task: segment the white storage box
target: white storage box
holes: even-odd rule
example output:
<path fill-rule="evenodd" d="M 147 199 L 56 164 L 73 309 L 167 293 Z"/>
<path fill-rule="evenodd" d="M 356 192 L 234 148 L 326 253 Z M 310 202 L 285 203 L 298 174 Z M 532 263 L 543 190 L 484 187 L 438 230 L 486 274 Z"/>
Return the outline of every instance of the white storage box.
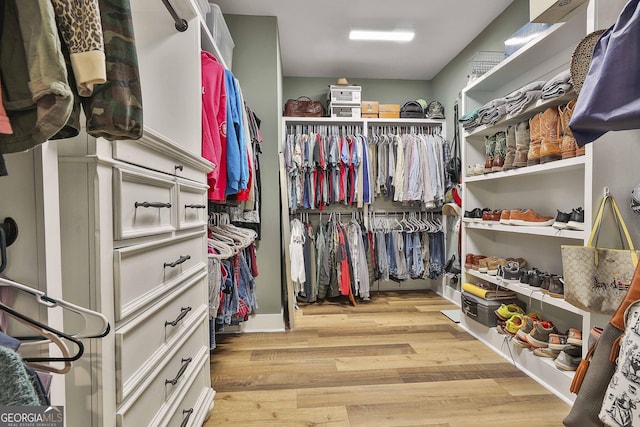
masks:
<path fill-rule="evenodd" d="M 361 103 L 361 86 L 352 86 L 334 85 L 330 85 L 328 96 L 329 103 L 334 104 L 348 105 L 351 104 L 358 104 L 359 107 Z"/>
<path fill-rule="evenodd" d="M 227 68 L 231 69 L 232 63 L 234 44 L 220 8 L 216 3 L 209 3 L 211 12 L 207 14 L 206 21 L 208 27 L 213 37 L 214 41 Z"/>
<path fill-rule="evenodd" d="M 356 105 L 338 105 L 330 104 L 329 108 L 330 112 L 330 117 L 337 118 L 361 118 L 361 108 L 360 104 Z"/>

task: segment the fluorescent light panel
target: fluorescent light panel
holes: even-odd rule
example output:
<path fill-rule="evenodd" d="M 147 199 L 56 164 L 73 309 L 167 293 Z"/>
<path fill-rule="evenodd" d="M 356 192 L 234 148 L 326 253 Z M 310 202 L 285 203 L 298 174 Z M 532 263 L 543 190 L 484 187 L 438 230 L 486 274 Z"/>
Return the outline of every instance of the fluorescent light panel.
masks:
<path fill-rule="evenodd" d="M 351 30 L 349 36 L 350 40 L 382 41 L 390 41 L 407 42 L 412 41 L 415 35 L 414 31 L 381 31 L 359 30 Z"/>

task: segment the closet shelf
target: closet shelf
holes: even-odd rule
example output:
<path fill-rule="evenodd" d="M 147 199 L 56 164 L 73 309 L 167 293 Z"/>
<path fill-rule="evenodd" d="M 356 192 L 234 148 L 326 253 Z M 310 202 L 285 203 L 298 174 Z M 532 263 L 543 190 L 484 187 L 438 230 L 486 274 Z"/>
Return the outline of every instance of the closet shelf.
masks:
<path fill-rule="evenodd" d="M 505 288 L 531 299 L 559 308 L 566 311 L 580 315 L 584 315 L 584 312 L 576 307 L 570 304 L 561 298 L 554 298 L 544 293 L 538 288 L 522 284 L 518 281 L 505 280 L 497 276 L 492 276 L 485 273 L 481 273 L 476 270 L 466 270 L 466 274 Z"/>
<path fill-rule="evenodd" d="M 576 157 L 554 161 L 543 164 L 508 170 L 509 171 L 495 172 L 481 175 L 465 177 L 465 183 L 467 184 L 494 180 L 524 175 L 531 176 L 550 173 L 555 173 L 562 169 L 566 171 L 583 169 L 585 165 L 585 156 L 580 156 Z"/>
<path fill-rule="evenodd" d="M 372 125 L 381 124 L 409 124 L 432 125 L 443 125 L 445 120 L 421 118 L 394 118 L 390 119 L 384 118 L 351 118 L 329 117 L 290 117 L 284 116 L 283 118 L 285 122 L 290 123 L 313 124 L 328 124 L 343 123 L 362 124 L 365 126 L 368 124 Z"/>
<path fill-rule="evenodd" d="M 228 65 L 225 62 L 223 56 L 208 27 L 204 17 L 198 12 L 197 14 L 199 19 L 200 30 L 201 36 L 201 49 L 210 53 L 214 55 L 218 61 L 225 69 L 229 69 Z"/>
<path fill-rule="evenodd" d="M 584 20 L 580 19 L 574 19 L 576 15 L 585 13 L 586 8 L 580 7 L 571 13 L 567 22 L 554 24 L 536 38 L 497 65 L 492 69 L 468 85 L 465 90 L 468 93 L 492 92 L 500 89 L 515 76 L 524 75 L 531 69 L 531 65 L 541 63 L 543 58 L 551 58 L 575 46 L 585 33 Z"/>
<path fill-rule="evenodd" d="M 563 105 L 576 98 L 577 96 L 572 89 L 570 92 L 562 96 L 550 99 L 537 101 L 534 105 L 532 105 L 519 114 L 506 116 L 493 125 L 486 125 L 480 126 L 471 132 L 466 133 L 466 138 L 474 138 L 483 139 L 480 137 L 490 136 L 501 130 L 505 130 L 507 126 L 516 124 L 532 117 L 536 114 L 554 106 Z"/>
<path fill-rule="evenodd" d="M 584 242 L 585 236 L 585 231 L 577 230 L 560 230 L 552 227 L 544 226 L 539 227 L 523 226 L 518 226 L 498 224 L 470 223 L 465 221 L 464 226 L 468 229 L 482 230 L 503 232 L 521 234 L 528 234 L 542 236 L 579 240 Z"/>

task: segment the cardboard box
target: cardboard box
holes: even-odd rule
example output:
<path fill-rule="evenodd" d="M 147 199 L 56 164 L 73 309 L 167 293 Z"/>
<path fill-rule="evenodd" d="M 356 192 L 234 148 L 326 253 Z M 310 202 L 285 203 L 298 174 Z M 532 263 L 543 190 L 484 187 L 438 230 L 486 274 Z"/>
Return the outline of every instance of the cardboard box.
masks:
<path fill-rule="evenodd" d="M 530 12 L 530 22 L 539 23 L 553 23 L 564 22 L 564 18 L 571 12 L 586 2 L 586 0 L 530 0 L 530 4 L 529 8 Z"/>
<path fill-rule="evenodd" d="M 377 115 L 379 111 L 379 105 L 378 101 L 362 101 L 361 106 L 362 111 L 363 115 L 366 114 L 373 114 Z"/>
<path fill-rule="evenodd" d="M 400 104 L 379 104 L 379 118 L 400 118 Z"/>
<path fill-rule="evenodd" d="M 364 118 L 379 118 L 378 113 L 361 113 L 361 117 Z"/>

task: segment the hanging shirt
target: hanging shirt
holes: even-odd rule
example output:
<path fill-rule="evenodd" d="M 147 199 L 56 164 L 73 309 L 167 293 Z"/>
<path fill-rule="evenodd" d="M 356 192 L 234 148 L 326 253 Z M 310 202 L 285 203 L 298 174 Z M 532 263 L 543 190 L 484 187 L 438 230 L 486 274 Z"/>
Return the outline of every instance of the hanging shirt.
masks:
<path fill-rule="evenodd" d="M 243 107 L 241 97 L 239 85 L 233 74 L 230 70 L 225 70 L 225 86 L 227 93 L 227 182 L 225 195 L 234 194 L 240 190 L 247 188 L 248 180 L 248 168 L 245 137 L 243 129 L 242 116 Z"/>
<path fill-rule="evenodd" d="M 207 174 L 209 200 L 218 201 L 223 201 L 226 184 L 226 147 L 227 143 L 226 134 L 227 98 L 225 84 L 225 69 L 210 52 L 201 51 L 202 83 L 202 157 L 213 163 L 213 170 Z"/>

